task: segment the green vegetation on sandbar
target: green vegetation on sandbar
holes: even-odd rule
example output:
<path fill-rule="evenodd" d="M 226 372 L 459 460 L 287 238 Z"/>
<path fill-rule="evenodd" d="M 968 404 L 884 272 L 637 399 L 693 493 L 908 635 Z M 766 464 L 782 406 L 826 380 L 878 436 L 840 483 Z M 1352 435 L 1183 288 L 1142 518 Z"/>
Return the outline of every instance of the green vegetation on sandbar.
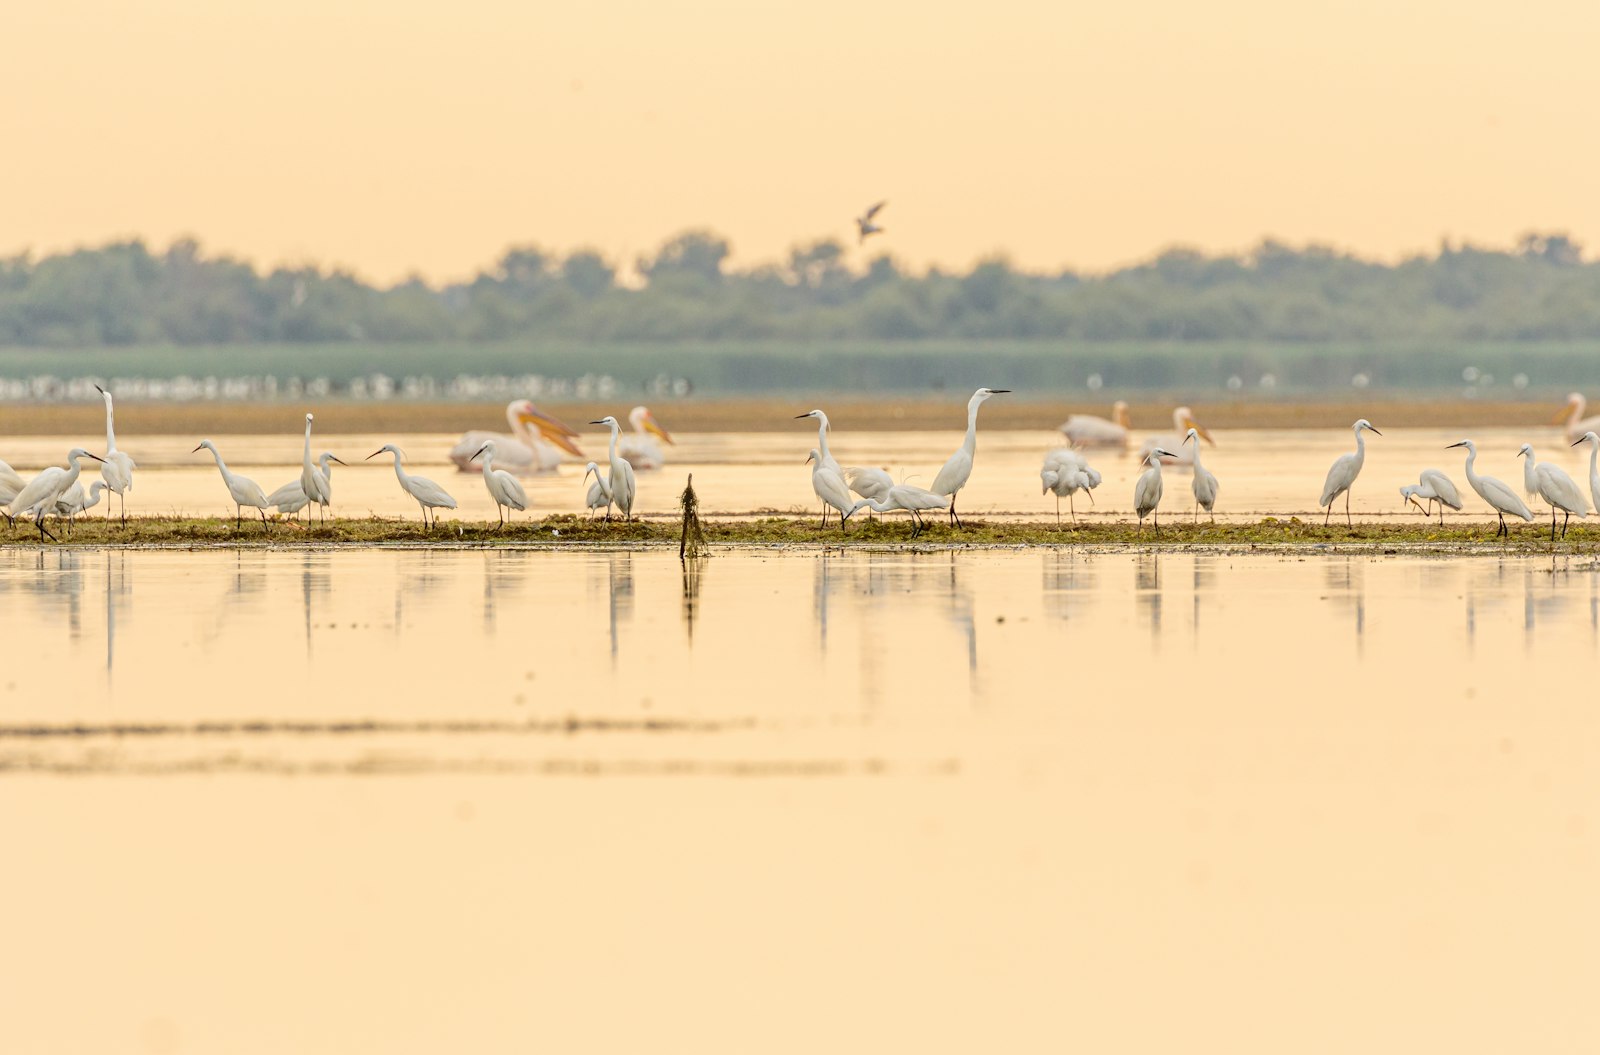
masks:
<path fill-rule="evenodd" d="M 1358 522 L 1352 527 L 1270 517 L 1253 523 L 1167 523 L 1157 537 L 1148 524 L 1140 532 L 1133 521 L 1069 524 L 969 520 L 963 529 L 932 521 L 915 540 L 909 520 L 852 521 L 847 532 L 840 532 L 835 519 L 822 529 L 817 518 L 753 517 L 748 519 L 703 521 L 706 539 L 712 546 L 924 547 L 1023 546 L 1281 548 L 1318 552 L 1331 548 L 1418 553 L 1550 553 L 1549 524 L 1517 524 L 1508 540 L 1496 540 L 1493 523 Z M 81 520 L 70 533 L 52 521 L 47 526 L 68 546 L 196 547 L 403 546 L 556 548 L 565 545 L 678 546 L 680 521 L 666 517 L 622 523 L 568 516 L 552 516 L 539 521 L 517 521 L 499 529 L 494 523 L 449 522 L 427 531 L 416 520 L 334 518 L 325 524 L 275 520 L 265 529 L 258 518 L 236 529 L 232 519 L 136 517 L 125 526 L 99 517 Z M 1576 554 L 1600 547 L 1600 530 L 1574 525 L 1554 550 Z M 0 524 L 0 547 L 37 547 L 39 535 L 30 523 L 21 521 L 8 531 Z"/>

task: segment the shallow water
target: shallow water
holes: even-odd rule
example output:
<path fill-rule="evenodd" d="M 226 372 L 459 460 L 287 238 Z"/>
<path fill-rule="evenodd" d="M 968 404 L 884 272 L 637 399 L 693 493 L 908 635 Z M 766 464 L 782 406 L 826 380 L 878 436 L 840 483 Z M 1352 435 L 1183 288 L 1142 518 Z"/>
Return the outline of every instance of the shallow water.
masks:
<path fill-rule="evenodd" d="M 1211 1045 L 1249 1052 L 1588 1050 L 1597 1036 L 1588 993 L 1600 969 L 1598 713 L 1583 686 L 1600 653 L 1600 574 L 1589 560 L 998 553 L 721 554 L 690 569 L 658 552 L 197 552 L 0 552 L 7 658 L 0 680 L 0 827 L 12 913 L 0 959 L 0 1036 L 16 1051 L 852 1050 L 1178 1050 Z"/>

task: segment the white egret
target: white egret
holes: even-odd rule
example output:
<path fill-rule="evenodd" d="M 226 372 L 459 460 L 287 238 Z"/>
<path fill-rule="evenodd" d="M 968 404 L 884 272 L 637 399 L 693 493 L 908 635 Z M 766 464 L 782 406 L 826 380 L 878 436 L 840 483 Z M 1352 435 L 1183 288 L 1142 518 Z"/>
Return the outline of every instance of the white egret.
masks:
<path fill-rule="evenodd" d="M 831 507 L 839 512 L 841 530 L 847 530 L 846 521 L 854 510 L 851 494 L 841 474 L 835 469 L 824 464 L 817 449 L 811 449 L 806 463 L 813 464 L 811 476 L 814 491 L 826 508 Z"/>
<path fill-rule="evenodd" d="M 1110 419 L 1084 414 L 1072 414 L 1058 429 L 1073 447 L 1125 447 L 1128 441 L 1131 424 L 1127 402 L 1119 400 L 1113 404 Z"/>
<path fill-rule="evenodd" d="M 948 509 L 950 520 L 958 526 L 963 526 L 955 509 L 955 496 L 967 483 L 973 467 L 976 443 L 976 425 L 979 406 L 994 394 L 1007 394 L 1012 390 L 978 388 L 968 402 L 968 425 L 963 444 L 947 461 L 936 476 L 930 489 L 932 494 L 949 497 Z"/>
<path fill-rule="evenodd" d="M 212 454 L 230 495 L 236 506 L 236 531 L 242 527 L 242 508 L 246 506 L 259 509 L 264 529 L 268 527 L 265 512 L 270 504 L 262 489 L 252 480 L 229 470 L 213 442 L 206 438 L 190 453 L 196 453 L 204 449 L 209 450 Z"/>
<path fill-rule="evenodd" d="M 1451 480 L 1440 470 L 1430 468 L 1421 471 L 1418 484 L 1400 487 L 1400 493 L 1406 502 L 1418 505 L 1425 517 L 1430 515 L 1432 503 L 1439 502 L 1439 523 L 1443 524 L 1443 510 L 1446 506 L 1458 512 L 1463 508 L 1459 492 Z"/>
<path fill-rule="evenodd" d="M 1463 440 L 1450 445 L 1446 449 L 1465 447 L 1468 451 L 1465 464 L 1465 471 L 1469 485 L 1499 516 L 1499 527 L 1496 533 L 1497 538 L 1503 534 L 1509 536 L 1509 528 L 1505 522 L 1505 516 L 1509 514 L 1530 522 L 1534 519 L 1534 515 L 1513 489 L 1497 478 L 1478 475 L 1475 471 L 1476 445 L 1470 440 Z"/>
<path fill-rule="evenodd" d="M 57 501 L 79 480 L 81 470 L 78 459 L 86 457 L 99 462 L 103 460 L 82 448 L 73 448 L 67 456 L 68 468 L 52 466 L 43 470 L 24 486 L 13 498 L 8 508 L 8 516 L 13 520 L 26 511 L 33 515 L 42 542 L 46 536 L 58 541 L 44 526 L 44 517 L 55 513 Z"/>
<path fill-rule="evenodd" d="M 1600 455 L 1600 436 L 1593 431 L 1587 431 L 1571 446 L 1576 446 L 1586 442 L 1590 444 L 1589 486 L 1593 503 L 1596 510 L 1600 512 L 1600 465 L 1597 465 L 1597 455 Z"/>
<path fill-rule="evenodd" d="M 1350 516 L 1349 503 L 1349 491 L 1363 467 L 1365 453 L 1363 431 L 1369 430 L 1380 436 L 1381 432 L 1365 419 L 1359 419 L 1352 427 L 1355 435 L 1357 447 L 1355 452 L 1342 455 L 1336 459 L 1328 472 L 1318 505 L 1327 507 L 1328 512 L 1325 516 L 1325 527 L 1331 515 L 1332 502 L 1342 493 L 1346 498 L 1347 525 L 1353 526 Z"/>
<path fill-rule="evenodd" d="M 432 509 L 435 525 L 438 508 L 457 509 L 456 500 L 430 479 L 406 473 L 402 465 L 403 453 L 396 445 L 390 443 L 382 446 L 365 460 L 369 460 L 386 452 L 393 454 L 395 474 L 402 489 L 419 503 L 425 528 L 429 527 L 429 516 Z"/>
<path fill-rule="evenodd" d="M 1524 493 L 1529 502 L 1530 508 L 1540 496 L 1539 487 L 1539 481 L 1537 477 L 1537 464 L 1535 458 L 1529 457 L 1523 463 L 1523 483 Z"/>
<path fill-rule="evenodd" d="M 862 216 L 856 218 L 855 222 L 858 228 L 858 245 L 864 242 L 870 235 L 883 232 L 885 228 L 872 222 L 876 215 L 888 202 L 880 201 L 865 210 Z"/>
<path fill-rule="evenodd" d="M 827 415 L 819 408 L 796 416 L 795 420 L 810 418 L 818 420 L 818 440 L 819 464 L 834 471 L 844 478 L 845 472 L 831 454 L 827 440 L 827 434 L 831 426 Z M 828 506 L 825 502 L 823 509 L 823 526 L 826 526 Z"/>
<path fill-rule="evenodd" d="M 275 507 L 280 514 L 296 514 L 310 504 L 300 480 L 296 478 L 267 495 L 268 506 Z M 331 473 L 330 462 L 339 461 L 332 453 L 325 451 L 318 457 L 316 469 L 328 482 L 331 491 Z"/>
<path fill-rule="evenodd" d="M 586 508 L 592 513 L 602 507 L 606 509 L 606 517 L 609 518 L 612 499 L 610 488 L 602 476 L 597 463 L 591 461 L 586 464 L 584 478 L 586 482 L 589 476 L 593 475 L 594 481 L 588 488 L 586 495 Z"/>
<path fill-rule="evenodd" d="M 122 522 L 126 524 L 125 492 L 132 488 L 132 477 L 136 464 L 130 456 L 117 448 L 114 428 L 112 395 L 100 386 L 96 385 L 103 398 L 106 415 L 106 455 L 101 466 L 101 474 L 107 488 L 119 496 Z M 107 504 L 107 517 L 111 515 L 109 498 Z"/>
<path fill-rule="evenodd" d="M 655 419 L 647 407 L 640 405 L 634 407 L 628 416 L 633 433 L 620 439 L 619 451 L 635 470 L 648 470 L 662 468 L 665 460 L 664 450 L 658 440 L 674 445 L 673 437 Z"/>
<path fill-rule="evenodd" d="M 913 538 L 917 537 L 925 527 L 920 513 L 927 510 L 947 508 L 948 500 L 944 497 L 922 488 L 907 484 L 895 484 L 883 499 L 858 498 L 852 505 L 848 516 L 863 508 L 868 508 L 880 514 L 900 509 L 910 513 L 914 522 Z"/>
<path fill-rule="evenodd" d="M 1192 490 L 1196 501 L 1195 522 L 1198 518 L 1198 509 L 1204 507 L 1214 524 L 1214 505 L 1218 492 L 1218 482 L 1215 476 L 1202 465 L 1198 441 L 1199 433 L 1197 427 L 1190 427 L 1185 434 L 1185 443 L 1193 445 L 1192 455 L 1193 465 Z"/>
<path fill-rule="evenodd" d="M 1046 453 L 1041 470 L 1042 493 L 1054 493 L 1056 497 L 1056 519 L 1059 527 L 1059 497 L 1068 497 L 1072 520 L 1076 523 L 1074 497 L 1079 490 L 1085 491 L 1093 503 L 1092 489 L 1101 483 L 1101 474 L 1089 466 L 1082 455 L 1070 448 L 1057 448 Z"/>
<path fill-rule="evenodd" d="M 1144 440 L 1139 453 L 1142 463 L 1157 446 L 1167 450 L 1166 460 L 1170 463 L 1180 465 L 1191 465 L 1194 460 L 1194 453 L 1198 451 L 1198 444 L 1191 448 L 1184 445 L 1183 438 L 1187 431 L 1192 428 L 1209 444 L 1216 445 L 1208 431 L 1195 420 L 1192 410 L 1187 406 L 1178 406 L 1173 411 L 1174 434 L 1151 435 Z"/>
<path fill-rule="evenodd" d="M 1550 462 L 1537 462 L 1533 468 L 1537 486 L 1537 493 L 1551 504 L 1551 542 L 1556 540 L 1555 521 L 1557 509 L 1565 513 L 1561 527 L 1561 538 L 1565 537 L 1570 516 L 1586 517 L 1588 509 L 1582 490 L 1564 470 Z M 1529 463 L 1535 463 L 1535 456 L 1531 445 L 1523 444 L 1518 451 L 1519 456 L 1525 457 Z"/>
<path fill-rule="evenodd" d="M 1584 417 L 1586 409 L 1586 399 L 1581 393 L 1573 392 L 1568 395 L 1565 407 L 1552 419 L 1554 423 L 1564 423 L 1567 440 L 1578 440 L 1587 431 L 1600 431 L 1600 416 Z"/>
<path fill-rule="evenodd" d="M 611 431 L 609 450 L 610 470 L 607 481 L 607 486 L 617 507 L 624 515 L 625 520 L 631 520 L 631 510 L 636 493 L 635 477 L 632 466 L 618 454 L 618 444 L 620 425 L 615 416 L 608 416 L 589 424 L 606 425 Z"/>
<path fill-rule="evenodd" d="M 527 496 L 520 482 L 507 471 L 494 468 L 493 463 L 497 455 L 496 444 L 489 440 L 472 457 L 482 459 L 482 473 L 486 488 L 496 503 L 501 527 L 508 521 L 507 509 L 522 511 L 527 509 Z"/>
<path fill-rule="evenodd" d="M 17 494 L 25 487 L 25 480 L 7 463 L 0 461 L 0 507 L 8 507 Z M 0 508 L 0 513 L 4 513 L 9 523 L 13 520 L 9 513 Z"/>
<path fill-rule="evenodd" d="M 506 414 L 511 434 L 475 430 L 465 433 L 449 453 L 450 459 L 464 472 L 479 471 L 482 466 L 475 458 L 485 443 L 494 442 L 502 471 L 510 470 L 522 475 L 554 471 L 562 461 L 562 451 L 580 458 L 584 455 L 574 442 L 579 434 L 559 420 L 536 407 L 531 401 L 524 399 L 508 403 Z"/>
<path fill-rule="evenodd" d="M 324 522 L 327 512 L 331 505 L 331 471 L 328 467 L 329 460 L 345 465 L 340 459 L 329 454 L 322 460 L 320 468 L 313 460 L 311 452 L 311 435 L 314 415 L 307 412 L 303 456 L 303 464 L 300 480 L 301 488 L 310 501 L 318 503 L 319 522 Z"/>
<path fill-rule="evenodd" d="M 1135 511 L 1139 519 L 1138 532 L 1142 532 L 1142 521 L 1147 516 L 1153 516 L 1153 529 L 1159 538 L 1159 523 L 1158 508 L 1164 489 L 1161 468 L 1163 457 L 1171 455 L 1164 448 L 1156 447 L 1145 456 L 1144 460 L 1148 467 L 1137 480 L 1134 493 Z"/>
<path fill-rule="evenodd" d="M 95 505 L 99 502 L 101 494 L 108 486 L 102 481 L 94 481 L 86 494 L 80 478 L 58 500 L 55 507 L 56 516 L 67 518 L 69 534 L 74 526 L 76 517 Z"/>

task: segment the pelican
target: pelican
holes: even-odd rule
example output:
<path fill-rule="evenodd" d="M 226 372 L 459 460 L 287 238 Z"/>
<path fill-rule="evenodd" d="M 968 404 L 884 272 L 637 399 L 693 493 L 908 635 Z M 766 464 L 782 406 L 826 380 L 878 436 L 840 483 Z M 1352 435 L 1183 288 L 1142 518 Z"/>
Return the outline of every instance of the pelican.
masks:
<path fill-rule="evenodd" d="M 1059 528 L 1059 499 L 1064 496 L 1069 498 L 1069 510 L 1076 524 L 1074 497 L 1079 490 L 1084 490 L 1093 503 L 1092 489 L 1100 484 L 1102 478 L 1100 473 L 1089 467 L 1081 454 L 1069 448 L 1057 448 L 1046 453 L 1041 470 L 1042 493 L 1054 493 L 1056 497 L 1056 520 Z"/>
<path fill-rule="evenodd" d="M 618 444 L 620 425 L 615 416 L 608 416 L 589 424 L 606 425 L 611 431 L 609 451 L 610 471 L 606 482 L 614 503 L 623 513 L 626 520 L 631 520 L 631 511 L 636 492 L 635 476 L 631 465 L 618 454 Z"/>
<path fill-rule="evenodd" d="M 1600 436 L 1593 431 L 1588 431 L 1571 445 L 1576 446 L 1585 442 L 1589 443 L 1591 451 L 1589 473 L 1589 481 L 1592 500 L 1596 510 L 1600 512 L 1600 466 L 1597 466 L 1597 454 L 1600 454 Z"/>
<path fill-rule="evenodd" d="M 1318 505 L 1327 507 L 1328 511 L 1325 517 L 1325 527 L 1331 515 L 1332 502 L 1341 494 L 1346 496 L 1347 525 L 1352 526 L 1349 507 L 1349 491 L 1363 467 L 1365 453 L 1363 431 L 1369 430 L 1380 436 L 1381 432 L 1365 419 L 1359 419 L 1352 427 L 1355 435 L 1357 447 L 1355 452 L 1342 455 L 1336 459 L 1328 472 Z"/>
<path fill-rule="evenodd" d="M 268 505 L 275 508 L 280 514 L 297 513 L 310 503 L 300 480 L 296 479 L 280 487 L 267 496 Z M 330 462 L 336 461 L 345 465 L 330 452 L 325 451 L 318 457 L 316 471 L 327 481 L 331 493 L 331 473 Z"/>
<path fill-rule="evenodd" d="M 1185 465 L 1193 464 L 1195 455 L 1198 451 L 1198 444 L 1191 448 L 1185 445 L 1183 439 L 1188 429 L 1194 429 L 1201 439 L 1214 446 L 1214 441 L 1207 430 L 1196 421 L 1190 408 L 1186 406 L 1179 406 L 1173 410 L 1174 434 L 1149 436 L 1145 439 L 1140 450 L 1141 461 L 1145 460 L 1153 449 L 1160 447 L 1167 449 L 1166 459 L 1170 464 Z"/>
<path fill-rule="evenodd" d="M 1193 464 L 1192 491 L 1196 500 L 1195 521 L 1197 522 L 1199 508 L 1205 508 L 1214 524 L 1214 504 L 1218 491 L 1218 483 L 1216 477 L 1202 465 L 1198 442 L 1199 432 L 1196 427 L 1190 427 L 1185 434 L 1185 444 L 1193 444 L 1192 460 Z"/>
<path fill-rule="evenodd" d="M 1400 487 L 1400 493 L 1406 502 L 1418 505 L 1425 517 L 1430 515 L 1432 503 L 1439 502 L 1439 523 L 1443 524 L 1443 510 L 1446 506 L 1458 512 L 1463 508 L 1459 492 L 1453 483 L 1442 471 L 1432 468 L 1421 471 L 1418 484 Z"/>
<path fill-rule="evenodd" d="M 1537 485 L 1537 493 L 1551 504 L 1551 541 L 1556 541 L 1555 516 L 1558 508 L 1565 514 L 1561 528 L 1561 538 L 1565 537 L 1570 517 L 1574 515 L 1585 518 L 1589 509 L 1581 490 L 1568 474 L 1558 466 L 1548 462 L 1538 462 L 1534 469 Z M 1532 464 L 1536 458 L 1531 445 L 1524 444 L 1519 449 L 1518 454 Z"/>
<path fill-rule="evenodd" d="M 1163 458 L 1172 454 L 1163 448 L 1155 447 L 1143 459 L 1149 466 L 1137 480 L 1134 495 L 1136 513 L 1139 519 L 1138 531 L 1142 533 L 1142 521 L 1147 516 L 1153 515 L 1153 529 L 1159 538 L 1159 523 L 1158 508 L 1164 489 L 1161 468 Z"/>
<path fill-rule="evenodd" d="M 881 499 L 860 498 L 856 500 L 846 517 L 863 508 L 869 508 L 880 514 L 896 510 L 903 510 L 910 513 L 914 522 L 913 538 L 917 537 L 925 527 L 920 513 L 925 510 L 946 508 L 949 500 L 926 489 L 907 484 L 898 484 L 891 487 L 887 495 Z"/>
<path fill-rule="evenodd" d="M 433 510 L 435 525 L 438 508 L 457 509 L 457 501 L 434 482 L 426 478 L 407 474 L 402 466 L 403 452 L 395 445 L 389 442 L 364 459 L 368 460 L 386 452 L 393 454 L 395 474 L 402 489 L 420 504 L 425 530 L 429 525 L 429 511 Z"/>
<path fill-rule="evenodd" d="M 117 494 L 121 502 L 121 520 L 126 525 L 125 491 L 131 490 L 133 471 L 137 465 L 130 456 L 117 448 L 113 420 L 113 396 L 100 386 L 96 385 L 103 398 L 106 414 L 106 455 L 101 466 L 101 474 L 107 489 Z M 107 504 L 107 517 L 111 515 L 109 498 Z"/>
<path fill-rule="evenodd" d="M 270 503 L 260 487 L 251 479 L 235 474 L 229 470 L 212 441 L 206 438 L 190 453 L 196 453 L 204 449 L 209 450 L 212 454 L 230 495 L 236 506 L 236 531 L 242 527 L 242 508 L 246 506 L 257 508 L 260 512 L 264 529 L 268 527 L 265 512 Z"/>
<path fill-rule="evenodd" d="M 492 440 L 484 443 L 472 457 L 477 460 L 481 455 L 483 477 L 486 488 L 497 505 L 497 513 L 500 517 L 500 527 L 504 527 L 508 519 L 507 509 L 521 511 L 527 509 L 527 499 L 525 491 L 519 481 L 507 471 L 495 469 L 493 465 L 497 452 L 495 444 Z"/>
<path fill-rule="evenodd" d="M 99 502 L 102 491 L 107 489 L 107 485 L 102 481 L 93 481 L 86 495 L 81 480 L 72 485 L 57 501 L 55 507 L 56 516 L 67 518 L 69 534 L 74 524 L 76 516 L 81 514 Z"/>
<path fill-rule="evenodd" d="M 502 471 L 510 470 L 522 475 L 554 471 L 562 461 L 562 451 L 580 458 L 583 454 L 574 441 L 579 434 L 564 423 L 539 409 L 530 400 L 514 400 L 505 408 L 511 434 L 476 431 L 468 431 L 449 452 L 450 459 L 464 472 L 480 471 L 481 463 L 473 459 L 484 443 L 493 442 L 503 464 Z"/>
<path fill-rule="evenodd" d="M 1505 522 L 1505 515 L 1510 514 L 1531 522 L 1535 517 L 1514 490 L 1497 478 L 1478 475 L 1475 471 L 1476 445 L 1470 440 L 1463 440 L 1447 446 L 1446 449 L 1465 447 L 1468 451 L 1465 464 L 1465 471 L 1469 485 L 1499 516 L 1499 527 L 1496 533 L 1497 538 L 1503 534 L 1509 536 L 1509 529 Z"/>
<path fill-rule="evenodd" d="M 1581 393 L 1573 392 L 1568 395 L 1565 407 L 1552 419 L 1553 423 L 1565 423 L 1566 438 L 1570 441 L 1581 439 L 1584 433 L 1590 431 L 1600 431 L 1600 416 L 1584 417 L 1586 406 L 1586 399 Z"/>
<path fill-rule="evenodd" d="M 949 518 L 956 526 L 963 526 L 955 510 L 955 496 L 966 484 L 972 471 L 976 444 L 976 425 L 979 406 L 994 394 L 1009 394 L 1010 390 L 978 388 L 968 402 L 968 425 L 963 444 L 947 461 L 936 476 L 930 490 L 932 494 L 949 497 Z"/>
<path fill-rule="evenodd" d="M 831 507 L 839 512 L 841 530 L 847 530 L 846 523 L 848 518 L 854 511 L 851 494 L 841 474 L 835 469 L 823 464 L 819 452 L 813 448 L 809 453 L 807 464 L 814 463 L 812 471 L 812 485 L 817 497 L 823 501 L 825 508 Z"/>
<path fill-rule="evenodd" d="M 59 542 L 44 526 L 45 517 L 55 513 L 58 501 L 79 479 L 81 472 L 78 460 L 85 457 L 98 461 L 103 460 L 82 448 L 73 448 L 67 456 L 68 468 L 52 466 L 41 471 L 14 496 L 8 508 L 8 516 L 13 520 L 24 512 L 31 512 L 40 533 L 40 542 L 47 536 Z"/>
<path fill-rule="evenodd" d="M 864 242 L 866 238 L 873 234 L 884 232 L 883 226 L 873 223 L 874 217 L 888 202 L 880 201 L 865 210 L 862 216 L 858 217 L 855 221 L 858 228 L 858 245 Z"/>
<path fill-rule="evenodd" d="M 589 485 L 586 495 L 586 507 L 591 513 L 603 507 L 606 509 L 606 517 L 609 518 L 612 501 L 611 491 L 607 483 L 601 475 L 597 463 L 591 461 L 586 464 L 584 478 L 586 482 L 591 473 L 594 477 L 594 483 Z"/>
<path fill-rule="evenodd" d="M 621 439 L 619 449 L 622 456 L 636 470 L 660 469 L 664 464 L 665 458 L 663 449 L 657 438 L 667 444 L 674 444 L 672 437 L 655 419 L 647 407 L 641 405 L 633 408 L 629 415 L 629 422 L 633 430 L 632 434 Z"/>
<path fill-rule="evenodd" d="M 1126 447 L 1131 427 L 1127 402 L 1119 400 L 1113 404 L 1110 419 L 1084 414 L 1073 414 L 1058 428 L 1072 447 Z"/>

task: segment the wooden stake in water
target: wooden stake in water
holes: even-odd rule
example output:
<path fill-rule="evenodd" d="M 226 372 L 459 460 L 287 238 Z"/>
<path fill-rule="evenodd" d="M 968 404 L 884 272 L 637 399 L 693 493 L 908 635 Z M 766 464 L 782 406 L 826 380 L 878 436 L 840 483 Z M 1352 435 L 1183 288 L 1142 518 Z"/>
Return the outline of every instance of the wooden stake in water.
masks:
<path fill-rule="evenodd" d="M 680 542 L 680 559 L 702 556 L 706 543 L 698 513 L 698 499 L 692 485 L 692 472 L 688 477 L 686 487 L 679 498 L 682 515 Z"/>

